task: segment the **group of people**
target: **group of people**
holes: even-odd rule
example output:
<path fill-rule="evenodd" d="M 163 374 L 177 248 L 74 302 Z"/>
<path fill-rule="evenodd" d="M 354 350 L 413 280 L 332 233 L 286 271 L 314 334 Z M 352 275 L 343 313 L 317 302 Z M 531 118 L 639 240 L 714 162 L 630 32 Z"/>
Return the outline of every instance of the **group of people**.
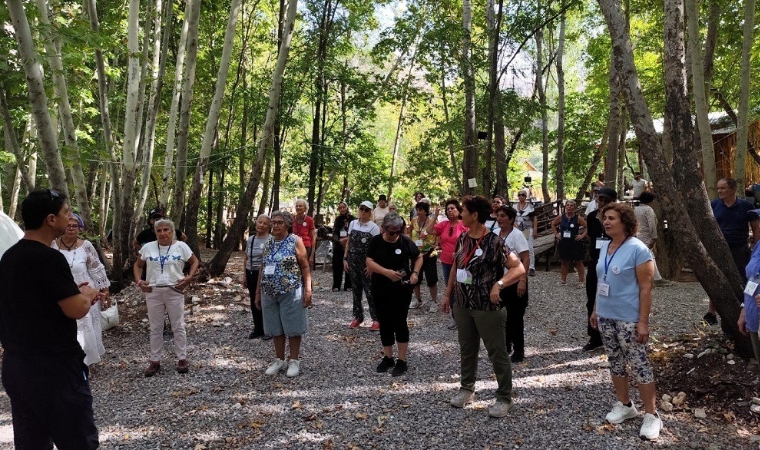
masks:
<path fill-rule="evenodd" d="M 348 213 L 348 204 L 342 204 L 335 228 L 337 252 L 342 252 L 342 273 L 336 278 L 337 284 L 353 290 L 354 319 L 349 326 L 356 329 L 364 320 L 362 295 L 367 296 L 372 330 L 378 331 L 384 355 L 375 370 L 398 376 L 408 371 L 407 354 L 410 334 L 406 319 L 425 278 L 432 298 L 430 308 L 450 315 L 459 340 L 461 378 L 459 391 L 451 400 L 452 406 L 461 408 L 473 400 L 481 340 L 485 346 L 497 381 L 496 401 L 487 409 L 491 417 L 506 417 L 512 407 L 512 365 L 525 358 L 523 318 L 528 302 L 528 276 L 533 273 L 530 239 L 537 233 L 535 217 L 522 198 L 514 207 L 476 195 L 445 201 L 443 220 L 421 193 L 407 220 L 381 196 L 377 206 L 388 210 L 377 224 L 373 202 L 363 200 L 355 218 Z M 67 197 L 53 190 L 32 191 L 21 205 L 26 234 L 0 260 L 0 337 L 4 348 L 3 383 L 11 401 L 16 442 L 35 447 L 54 442 L 60 448 L 96 448 L 97 440 L 88 381 L 89 366 L 104 353 L 99 327 L 100 304 L 108 302 L 108 278 L 93 245 L 79 236 L 84 227 L 82 219 L 70 212 Z M 613 385 L 619 400 L 606 419 L 615 424 L 637 415 L 628 395 L 628 364 L 638 380 L 646 412 L 640 436 L 654 439 L 663 425 L 655 409 L 654 377 L 645 353 L 654 266 L 650 247 L 635 238 L 638 224 L 632 208 L 615 202 L 613 192 L 599 191 L 601 233 L 609 239 L 599 239 L 595 303 L 590 301 L 589 324 L 609 354 Z M 308 328 L 308 310 L 312 304 L 311 260 L 316 238 L 306 202 L 298 200 L 295 215 L 283 210 L 260 216 L 246 246 L 244 283 L 252 298 L 253 338 L 271 336 L 275 357 L 264 373 L 273 376 L 283 371 L 291 378 L 300 375 L 300 343 Z M 132 270 L 138 287 L 145 293 L 150 329 L 150 351 L 145 376 L 151 377 L 161 370 L 165 314 L 170 318 L 178 373 L 188 373 L 183 291 L 191 282 L 200 264 L 173 223 L 157 210 L 148 216 L 153 236 L 138 236 L 139 256 Z M 439 306 L 437 301 L 438 258 L 441 262 L 445 289 Z M 43 269 L 50 282 L 40 283 L 29 277 Z M 33 310 L 38 326 L 30 327 L 25 319 Z"/>

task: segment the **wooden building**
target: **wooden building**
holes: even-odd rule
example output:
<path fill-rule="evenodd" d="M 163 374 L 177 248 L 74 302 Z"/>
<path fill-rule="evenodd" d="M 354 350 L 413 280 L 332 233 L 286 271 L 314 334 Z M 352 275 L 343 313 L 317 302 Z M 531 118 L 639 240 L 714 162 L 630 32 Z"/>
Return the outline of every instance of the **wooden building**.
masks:
<path fill-rule="evenodd" d="M 711 113 L 710 116 L 716 165 L 716 179 L 734 177 L 734 157 L 737 147 L 737 140 L 736 127 L 726 113 Z M 745 168 L 747 185 L 760 183 L 760 165 L 748 151 Z M 760 117 L 748 124 L 748 142 L 760 155 Z M 747 186 L 739 187 L 741 192 Z"/>

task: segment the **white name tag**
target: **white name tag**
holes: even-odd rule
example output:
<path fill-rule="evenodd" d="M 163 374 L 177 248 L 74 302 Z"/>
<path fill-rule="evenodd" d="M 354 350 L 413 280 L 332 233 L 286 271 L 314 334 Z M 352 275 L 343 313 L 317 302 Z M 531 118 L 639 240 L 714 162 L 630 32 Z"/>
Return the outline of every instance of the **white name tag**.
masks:
<path fill-rule="evenodd" d="M 168 274 L 164 273 L 162 273 L 157 277 L 156 284 L 158 286 L 166 286 L 170 285 L 169 278 Z"/>
<path fill-rule="evenodd" d="M 570 238 L 571 236 L 571 232 L 569 231 L 564 231 L 562 237 L 565 238 Z"/>
<path fill-rule="evenodd" d="M 470 272 L 465 269 L 457 269 L 456 278 L 459 283 L 470 284 L 472 284 L 472 276 Z"/>
<path fill-rule="evenodd" d="M 421 247 L 423 245 L 423 241 L 422 239 L 418 239 L 414 241 L 414 242 L 417 247 Z"/>
<path fill-rule="evenodd" d="M 595 244 L 595 248 L 597 249 L 601 249 L 602 248 L 604 243 L 610 241 L 606 239 L 597 239 Z"/>
<path fill-rule="evenodd" d="M 264 274 L 267 275 L 273 275 L 275 272 L 275 265 L 273 264 L 267 264 L 264 269 Z"/>
<path fill-rule="evenodd" d="M 347 231 L 343 230 L 341 230 L 340 233 L 340 237 L 347 237 Z"/>
<path fill-rule="evenodd" d="M 758 286 L 759 286 L 757 282 L 750 280 L 749 280 L 746 285 L 745 290 L 744 288 L 744 293 L 751 296 L 754 296 L 757 290 Z"/>
<path fill-rule="evenodd" d="M 607 284 L 603 282 L 598 282 L 597 287 L 597 294 L 605 297 L 609 296 L 609 288 L 610 288 L 609 284 Z"/>

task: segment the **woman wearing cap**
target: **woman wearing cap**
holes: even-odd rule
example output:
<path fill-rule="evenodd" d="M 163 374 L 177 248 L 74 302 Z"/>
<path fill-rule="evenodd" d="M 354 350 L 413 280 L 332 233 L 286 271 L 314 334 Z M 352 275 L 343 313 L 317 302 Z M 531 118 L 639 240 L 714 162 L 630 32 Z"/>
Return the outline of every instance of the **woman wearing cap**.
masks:
<path fill-rule="evenodd" d="M 256 219 L 255 230 L 255 234 L 249 237 L 246 243 L 246 254 L 244 266 L 245 272 L 245 276 L 243 280 L 243 287 L 248 289 L 251 302 L 252 315 L 254 328 L 247 338 L 254 339 L 265 337 L 263 322 L 263 318 L 261 310 L 255 306 L 255 300 L 256 292 L 258 287 L 259 273 L 261 269 L 263 251 L 265 245 L 271 238 L 270 232 L 271 228 L 271 221 L 268 215 L 262 214 Z"/>
<path fill-rule="evenodd" d="M 423 256 L 423 260 L 422 271 L 415 285 L 414 290 L 416 300 L 416 304 L 409 305 L 412 309 L 421 307 L 422 303 L 420 286 L 423 279 L 426 279 L 431 301 L 428 308 L 429 312 L 437 312 L 439 309 L 437 302 L 437 287 L 438 277 L 436 245 L 436 237 L 434 229 L 435 219 L 429 215 L 430 205 L 424 201 L 420 201 L 415 207 L 417 213 L 417 217 L 411 221 L 411 230 L 410 237 Z"/>
<path fill-rule="evenodd" d="M 579 277 L 578 288 L 585 287 L 583 262 L 585 255 L 585 249 L 583 243 L 587 233 L 587 224 L 585 220 L 577 215 L 575 200 L 567 200 L 565 204 L 565 210 L 563 214 L 557 217 L 552 221 L 551 226 L 555 233 L 561 264 L 561 285 L 566 285 L 570 263 L 574 262 Z M 584 228 L 583 232 L 580 232 L 580 227 Z"/>
<path fill-rule="evenodd" d="M 262 257 L 263 270 L 259 271 L 259 284 L 256 292 L 255 305 L 262 310 L 265 333 L 272 336 L 276 357 L 275 361 L 265 371 L 266 375 L 275 375 L 287 367 L 287 377 L 294 377 L 300 374 L 300 351 L 302 336 L 306 333 L 308 323 L 306 310 L 312 303 L 311 275 L 308 258 L 302 240 L 294 234 L 288 231 L 292 225 L 293 219 L 288 211 L 276 211 L 271 214 L 272 238 L 265 245 Z M 289 348 L 289 360 L 285 361 L 285 352 L 286 338 Z"/>
<path fill-rule="evenodd" d="M 612 239 L 603 243 L 600 250 L 601 256 L 596 268 L 598 280 L 596 305 L 590 319 L 591 326 L 599 330 L 608 358 L 613 387 L 618 400 L 605 418 L 609 423 L 618 424 L 637 416 L 638 412 L 629 395 L 629 374 L 635 376 L 645 412 L 639 436 L 644 439 L 656 439 L 660 433 L 662 422 L 656 410 L 656 390 L 654 373 L 647 355 L 647 344 L 649 337 L 649 318 L 651 309 L 654 266 L 650 252 L 646 245 L 636 238 L 637 222 L 632 207 L 621 203 L 611 203 L 602 210 L 602 221 L 606 234 Z"/>
<path fill-rule="evenodd" d="M 352 330 L 359 327 L 364 320 L 364 312 L 362 302 L 362 291 L 366 297 L 372 322 L 371 331 L 378 331 L 380 327 L 377 318 L 371 287 L 371 273 L 366 264 L 367 251 L 372 238 L 380 234 L 380 227 L 372 219 L 372 202 L 363 200 L 359 208 L 359 218 L 349 223 L 349 238 L 344 253 L 344 269 L 350 273 L 353 293 L 353 319 L 349 326 Z"/>
<path fill-rule="evenodd" d="M 454 317 L 457 323 L 459 345 L 460 349 L 461 385 L 459 393 L 451 399 L 451 406 L 462 408 L 473 400 L 477 371 L 479 348 L 482 340 L 492 364 L 498 386 L 496 393 L 496 401 L 489 409 L 488 414 L 492 417 L 505 417 L 512 406 L 512 378 L 510 361 L 505 342 L 505 323 L 508 313 L 501 305 L 499 295 L 501 290 L 507 286 L 515 283 L 524 275 L 525 271 L 516 255 L 507 252 L 503 242 L 496 233 L 489 232 L 484 223 L 489 217 L 491 206 L 486 198 L 479 196 L 467 196 L 462 201 L 462 222 L 470 231 L 461 235 L 457 245 L 454 261 L 442 305 L 443 312 L 449 312 L 449 298 L 454 297 Z"/>
<path fill-rule="evenodd" d="M 372 238 L 367 254 L 366 265 L 372 272 L 372 289 L 380 326 L 380 334 L 384 357 L 375 370 L 381 373 L 393 368 L 392 376 L 399 376 L 407 371 L 406 357 L 409 340 L 409 330 L 407 322 L 408 311 L 411 300 L 411 291 L 410 284 L 416 283 L 422 266 L 422 259 L 416 245 L 407 237 L 402 235 L 404 220 L 398 214 L 389 214 L 384 217 L 382 225 L 383 233 Z M 394 361 L 392 347 L 395 342 L 398 348 L 398 359 Z"/>
<path fill-rule="evenodd" d="M 150 349 L 149 366 L 143 374 L 147 377 L 151 377 L 160 371 L 160 361 L 162 357 L 164 341 L 163 336 L 165 314 L 168 314 L 171 323 L 174 344 L 177 360 L 176 369 L 178 373 L 187 373 L 189 369 L 187 358 L 187 337 L 184 318 L 184 289 L 191 283 L 200 262 L 186 244 L 176 239 L 174 223 L 168 219 L 158 219 L 154 225 L 157 241 L 145 245 L 141 248 L 139 257 L 133 267 L 133 274 L 139 288 L 145 293 L 150 330 Z M 186 263 L 190 264 L 190 270 L 186 277 L 183 272 Z M 146 281 L 141 279 L 144 267 L 147 267 Z"/>
<path fill-rule="evenodd" d="M 293 219 L 293 234 L 301 238 L 306 248 L 308 261 L 309 260 L 312 264 L 314 261 L 313 249 L 316 244 L 316 229 L 314 221 L 312 217 L 305 214 L 308 209 L 308 203 L 303 199 L 296 199 L 295 206 L 296 214 Z"/>
<path fill-rule="evenodd" d="M 515 209 L 517 214 L 515 224 L 516 227 L 521 231 L 528 242 L 529 248 L 529 276 L 535 276 L 535 264 L 534 241 L 537 237 L 538 230 L 537 221 L 537 215 L 532 204 L 528 199 L 528 191 L 524 189 L 518 192 L 518 201 L 515 205 Z"/>
<path fill-rule="evenodd" d="M 109 306 L 109 289 L 110 283 L 105 269 L 98 256 L 97 252 L 92 243 L 87 240 L 79 238 L 79 233 L 85 229 L 84 223 L 79 215 L 72 213 L 65 233 L 53 241 L 51 247 L 60 251 L 67 260 L 75 282 L 79 285 L 86 283 L 92 288 L 100 291 L 99 300 L 91 305 L 89 313 L 81 319 L 77 319 L 77 338 L 85 353 L 85 364 L 90 365 L 100 362 L 105 350 L 102 340 L 101 317 L 100 312 L 102 303 L 107 309 Z"/>

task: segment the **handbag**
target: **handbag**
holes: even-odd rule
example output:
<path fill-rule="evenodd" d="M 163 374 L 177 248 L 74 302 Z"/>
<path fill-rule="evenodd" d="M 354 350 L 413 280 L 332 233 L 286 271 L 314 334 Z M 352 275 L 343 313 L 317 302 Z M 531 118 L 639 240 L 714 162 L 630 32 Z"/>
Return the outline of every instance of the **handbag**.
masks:
<path fill-rule="evenodd" d="M 107 330 L 119 324 L 119 316 L 118 307 L 115 301 L 112 306 L 100 312 L 101 318 L 101 327 L 103 331 Z"/>

